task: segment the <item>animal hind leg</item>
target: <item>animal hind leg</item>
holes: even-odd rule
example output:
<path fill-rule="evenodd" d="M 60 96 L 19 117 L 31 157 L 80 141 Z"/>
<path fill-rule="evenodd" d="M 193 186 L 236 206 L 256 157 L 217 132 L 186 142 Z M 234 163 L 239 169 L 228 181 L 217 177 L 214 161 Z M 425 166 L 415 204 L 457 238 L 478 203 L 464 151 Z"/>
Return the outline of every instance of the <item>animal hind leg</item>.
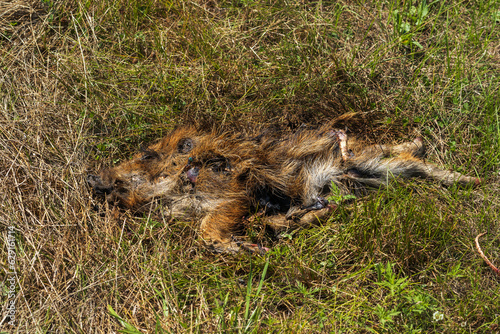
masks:
<path fill-rule="evenodd" d="M 466 176 L 458 172 L 447 170 L 442 169 L 435 165 L 431 163 L 425 163 L 421 161 L 419 162 L 427 172 L 427 176 L 447 186 L 451 186 L 453 184 L 457 184 L 463 186 L 478 186 L 481 182 L 480 178 Z"/>
<path fill-rule="evenodd" d="M 426 149 L 422 139 L 421 137 L 417 137 L 411 142 L 407 142 L 397 145 L 391 146 L 390 151 L 391 155 L 394 155 L 409 154 L 415 157 L 422 158 L 424 157 L 426 153 Z"/>
<path fill-rule="evenodd" d="M 417 137 L 414 141 L 410 142 L 406 142 L 401 144 L 395 145 L 388 145 L 378 144 L 371 146 L 363 151 L 363 154 L 371 154 L 383 157 L 397 156 L 403 154 L 409 154 L 414 157 L 420 158 L 424 157 L 426 153 L 426 149 L 422 139 L 423 138 Z"/>
<path fill-rule="evenodd" d="M 462 186 L 477 185 L 481 183 L 480 178 L 470 177 L 454 171 L 445 170 L 431 163 L 425 162 L 415 157 L 409 153 L 403 153 L 397 157 L 380 161 L 380 165 L 375 169 L 379 169 L 375 172 L 380 175 L 384 173 L 388 176 L 401 177 L 408 178 L 415 177 L 430 178 L 440 182 L 444 185 L 449 186 L 453 184 L 457 184 Z"/>

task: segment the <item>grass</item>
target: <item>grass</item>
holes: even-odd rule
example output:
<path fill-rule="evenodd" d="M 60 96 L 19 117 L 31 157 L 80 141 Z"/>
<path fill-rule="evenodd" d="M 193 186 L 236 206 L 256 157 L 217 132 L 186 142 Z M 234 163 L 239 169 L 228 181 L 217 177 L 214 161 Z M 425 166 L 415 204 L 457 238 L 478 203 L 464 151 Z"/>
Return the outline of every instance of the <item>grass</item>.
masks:
<path fill-rule="evenodd" d="M 490 232 L 480 240 L 485 253 L 499 266 L 500 60 L 500 4 L 499 0 L 414 2 L 389 0 L 288 2 L 280 1 L 99 1 L 11 0 L 0 4 L 0 227 L 7 243 L 9 227 L 15 227 L 16 311 L 14 325 L 9 325 L 8 313 L 10 268 L 7 245 L 0 249 L 2 293 L 2 332 L 59 333 L 115 332 L 136 333 L 433 333 L 491 333 L 500 331 L 499 281 L 475 252 L 473 240 L 482 231 Z M 193 123 L 207 127 L 233 127 L 278 126 L 293 129 L 304 123 L 312 125 L 353 110 L 363 116 L 347 130 L 372 142 L 400 142 L 421 135 L 430 149 L 429 160 L 484 180 L 483 186 L 475 190 L 445 189 L 428 182 L 399 183 L 363 198 L 343 203 L 334 217 L 321 226 L 288 234 L 280 241 L 261 240 L 273 249 L 265 256 L 211 254 L 196 237 L 196 226 L 155 212 L 139 217 L 117 211 L 93 198 L 85 182 L 86 173 L 125 160 L 143 144 L 154 141 L 179 124 Z M 261 237 L 257 226 L 250 234 Z"/>

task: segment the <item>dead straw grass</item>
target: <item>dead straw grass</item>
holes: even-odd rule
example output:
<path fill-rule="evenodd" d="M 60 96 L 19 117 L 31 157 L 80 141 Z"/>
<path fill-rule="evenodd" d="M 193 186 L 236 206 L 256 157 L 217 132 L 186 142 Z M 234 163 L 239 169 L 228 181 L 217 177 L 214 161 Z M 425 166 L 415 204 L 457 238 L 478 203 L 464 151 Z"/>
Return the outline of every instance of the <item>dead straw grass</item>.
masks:
<path fill-rule="evenodd" d="M 0 3 L 0 225 L 6 242 L 8 226 L 16 227 L 16 326 L 8 325 L 7 304 L 2 304 L 1 330 L 13 332 L 113 332 L 131 326 L 145 332 L 231 332 L 449 332 L 498 332 L 498 281 L 474 253 L 473 238 L 480 231 L 490 231 L 482 247 L 493 262 L 500 258 L 498 250 L 499 92 L 498 1 L 485 1 L 435 4 L 420 26 L 411 18 L 411 2 L 264 3 L 251 1 L 163 2 L 153 0 L 105 2 L 11 0 Z M 273 125 L 293 129 L 304 123 L 314 124 L 352 110 L 364 115 L 350 131 L 373 141 L 396 141 L 423 134 L 431 149 L 431 159 L 466 173 L 480 175 L 486 186 L 476 191 L 445 190 L 423 183 L 386 191 L 346 207 L 327 225 L 273 242 L 274 250 L 268 258 L 211 255 L 198 244 L 195 228 L 188 222 L 173 221 L 159 212 L 140 217 L 117 211 L 94 199 L 84 181 L 87 172 L 126 158 L 141 144 L 162 136 L 175 125 L 189 123 L 238 129 Z M 394 19 L 396 8 L 412 26 L 409 45 Z M 3 294 L 7 299 L 8 250 L 1 248 Z"/>

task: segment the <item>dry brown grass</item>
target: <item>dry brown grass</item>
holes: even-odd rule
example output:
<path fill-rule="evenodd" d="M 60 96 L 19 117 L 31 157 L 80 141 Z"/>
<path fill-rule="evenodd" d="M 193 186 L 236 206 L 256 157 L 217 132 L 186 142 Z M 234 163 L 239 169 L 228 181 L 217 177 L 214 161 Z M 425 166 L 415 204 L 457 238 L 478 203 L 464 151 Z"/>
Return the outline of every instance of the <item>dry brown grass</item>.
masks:
<path fill-rule="evenodd" d="M 146 332 L 192 332 L 411 332 L 496 332 L 499 327 L 499 281 L 474 253 L 473 238 L 478 232 L 489 231 L 482 248 L 493 262 L 498 261 L 499 163 L 499 1 L 436 3 L 421 25 L 412 24 L 411 39 L 423 47 L 404 42 L 408 35 L 396 33 L 393 10 L 410 13 L 410 2 L 264 3 L 250 1 L 164 2 L 155 0 L 106 2 L 11 0 L 0 3 L 0 224 L 5 241 L 9 225 L 16 228 L 16 326 L 7 324 L 8 248 L 0 249 L 3 289 L 1 330 L 20 333 L 114 332 L 125 327 L 109 310 L 110 305 L 124 321 Z M 244 127 L 274 125 L 292 129 L 303 123 L 315 124 L 352 110 L 363 114 L 361 122 L 348 129 L 371 140 L 396 141 L 422 134 L 431 148 L 431 159 L 470 175 L 477 174 L 487 181 L 479 191 L 446 190 L 421 182 L 406 188 L 390 189 L 343 208 L 330 224 L 277 241 L 268 258 L 253 258 L 248 255 L 222 256 L 211 254 L 198 244 L 195 228 L 188 222 L 174 221 L 156 211 L 142 217 L 114 210 L 93 198 L 84 180 L 87 172 L 127 158 L 139 145 L 160 137 L 177 124 L 194 122 L 208 126 Z M 445 315 L 442 321 L 432 320 L 435 312 Z M 398 292 L 391 294 L 390 283 Z"/>

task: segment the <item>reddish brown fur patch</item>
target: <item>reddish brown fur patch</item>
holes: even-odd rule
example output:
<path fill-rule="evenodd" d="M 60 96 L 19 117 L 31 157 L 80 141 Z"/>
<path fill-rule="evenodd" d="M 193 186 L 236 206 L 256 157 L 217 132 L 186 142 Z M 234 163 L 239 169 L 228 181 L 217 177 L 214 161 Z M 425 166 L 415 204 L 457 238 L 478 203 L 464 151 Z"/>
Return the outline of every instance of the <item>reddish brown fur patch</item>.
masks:
<path fill-rule="evenodd" d="M 173 215 L 183 219 L 201 220 L 200 232 L 203 240 L 217 250 L 235 251 L 246 244 L 236 242 L 234 236 L 243 234 L 242 217 L 261 208 L 277 228 L 307 225 L 324 218 L 325 205 L 331 183 L 335 183 L 344 193 L 361 193 L 371 187 L 376 188 L 385 184 L 393 177 L 416 177 L 433 178 L 447 185 L 457 182 L 461 184 L 478 184 L 478 179 L 443 170 L 422 160 L 425 150 L 421 139 L 398 145 L 376 145 L 370 146 L 330 127 L 333 122 L 316 130 L 303 130 L 296 133 L 281 137 L 266 132 L 257 136 L 205 133 L 200 133 L 191 128 L 179 128 L 129 161 L 110 169 L 105 170 L 98 176 L 89 177 L 89 182 L 97 192 L 107 193 L 108 200 L 119 203 L 127 207 L 137 209 L 158 197 Z"/>

